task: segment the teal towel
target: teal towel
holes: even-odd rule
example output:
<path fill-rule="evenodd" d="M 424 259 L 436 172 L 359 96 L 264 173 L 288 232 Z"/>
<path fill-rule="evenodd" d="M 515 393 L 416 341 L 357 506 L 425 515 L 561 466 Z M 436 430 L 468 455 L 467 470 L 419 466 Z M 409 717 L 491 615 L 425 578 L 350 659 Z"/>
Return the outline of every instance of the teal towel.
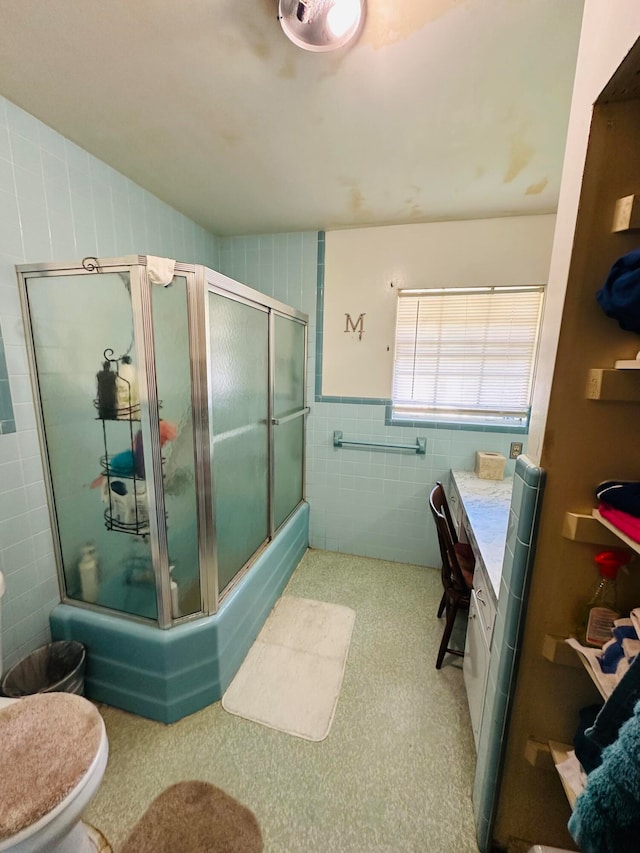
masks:
<path fill-rule="evenodd" d="M 583 853 L 640 853 L 640 701 L 634 707 L 633 714 L 619 730 L 618 738 L 602 752 L 602 763 L 588 775 L 586 787 L 577 800 L 574 812 L 569 822 L 569 830 Z"/>

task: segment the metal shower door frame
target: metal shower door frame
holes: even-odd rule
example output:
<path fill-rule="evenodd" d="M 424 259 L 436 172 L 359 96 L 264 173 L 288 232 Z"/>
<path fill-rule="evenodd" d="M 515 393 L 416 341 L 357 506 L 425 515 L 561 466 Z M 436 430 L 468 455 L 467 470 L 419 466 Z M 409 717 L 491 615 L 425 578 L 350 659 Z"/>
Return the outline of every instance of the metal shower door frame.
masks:
<path fill-rule="evenodd" d="M 205 612 L 216 613 L 222 601 L 245 575 L 258 555 L 266 548 L 277 532 L 274 528 L 273 503 L 274 473 L 273 469 L 274 453 L 274 415 L 273 408 L 274 380 L 274 313 L 304 324 L 305 336 L 304 367 L 304 398 L 306 402 L 307 384 L 306 367 L 307 363 L 308 315 L 208 267 L 203 267 L 204 277 L 204 291 L 202 295 L 202 320 L 204 353 L 199 353 L 198 360 L 205 360 L 207 367 L 207 389 L 201 398 L 207 401 L 206 410 L 203 415 L 206 420 L 206 428 L 200 436 L 200 442 L 206 437 L 207 449 L 202 448 L 202 458 L 206 460 L 206 471 L 210 474 L 211 455 L 209 451 L 208 390 L 211 386 L 211 375 L 213 368 L 210 358 L 209 306 L 207 296 L 210 291 L 268 313 L 268 395 L 267 431 L 268 472 L 267 515 L 268 523 L 267 538 L 238 571 L 224 591 L 219 590 L 215 528 L 215 484 L 209 476 L 204 493 L 209 511 L 206 518 L 207 530 L 205 537 L 210 543 L 211 549 L 205 562 L 208 579 L 208 602 Z M 304 501 L 305 455 L 305 439 L 303 436 L 303 497 Z M 306 408 L 295 416 L 309 412 Z"/>
<path fill-rule="evenodd" d="M 163 629 L 172 625 L 170 586 L 168 563 L 166 523 L 162 485 L 162 464 L 158 420 L 158 406 L 149 284 L 146 272 L 146 256 L 125 256 L 111 259 L 86 258 L 80 263 L 62 264 L 58 263 L 26 264 L 16 266 L 25 332 L 25 339 L 47 498 L 47 502 L 61 602 L 96 612 L 108 612 L 143 624 L 156 623 Z M 149 538 L 154 568 L 156 586 L 157 618 L 152 620 L 102 605 L 96 605 L 68 597 L 51 469 L 50 465 L 28 294 L 28 280 L 32 278 L 57 278 L 71 276 L 94 276 L 103 273 L 128 273 L 131 298 L 132 316 L 141 413 L 140 426 L 142 433 L 147 498 L 149 507 Z M 194 268 L 187 265 L 176 265 L 176 272 L 186 276 Z M 155 424 L 151 419 L 155 412 Z M 159 547 L 162 540 L 165 548 Z"/>

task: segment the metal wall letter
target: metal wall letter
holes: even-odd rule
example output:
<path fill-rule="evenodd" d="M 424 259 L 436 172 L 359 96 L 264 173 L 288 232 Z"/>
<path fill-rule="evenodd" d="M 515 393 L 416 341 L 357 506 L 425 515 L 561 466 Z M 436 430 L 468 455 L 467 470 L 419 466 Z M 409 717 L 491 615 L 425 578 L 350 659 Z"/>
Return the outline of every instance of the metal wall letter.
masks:
<path fill-rule="evenodd" d="M 344 332 L 347 333 L 350 331 L 357 332 L 360 341 L 364 332 L 364 317 L 366 312 L 360 314 L 355 323 L 353 321 L 349 313 L 345 313 L 346 321 Z"/>

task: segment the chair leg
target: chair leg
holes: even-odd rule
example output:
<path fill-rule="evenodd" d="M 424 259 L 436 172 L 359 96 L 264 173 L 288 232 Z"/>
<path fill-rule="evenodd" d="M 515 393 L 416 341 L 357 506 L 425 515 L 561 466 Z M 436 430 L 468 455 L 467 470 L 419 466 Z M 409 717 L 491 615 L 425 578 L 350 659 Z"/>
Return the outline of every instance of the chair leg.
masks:
<path fill-rule="evenodd" d="M 441 618 L 442 615 L 444 611 L 446 603 L 446 594 L 444 591 L 439 605 L 439 607 L 437 613 L 437 618 Z"/>
<path fill-rule="evenodd" d="M 446 618 L 446 622 L 436 662 L 436 669 L 440 669 L 446 652 L 447 652 L 449 640 L 451 635 L 457 613 L 458 607 L 457 603 L 452 603 L 447 609 Z"/>

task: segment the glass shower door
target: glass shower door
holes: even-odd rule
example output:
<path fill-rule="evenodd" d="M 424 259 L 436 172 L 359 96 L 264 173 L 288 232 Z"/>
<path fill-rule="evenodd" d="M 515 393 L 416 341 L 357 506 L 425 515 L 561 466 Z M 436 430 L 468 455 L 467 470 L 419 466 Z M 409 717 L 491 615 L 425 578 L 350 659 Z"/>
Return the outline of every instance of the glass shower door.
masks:
<path fill-rule="evenodd" d="M 219 593 L 223 592 L 246 563 L 269 536 L 268 486 L 269 482 L 268 421 L 269 408 L 268 387 L 268 311 L 254 304 L 213 290 L 208 292 L 208 348 L 210 384 L 209 412 L 211 436 L 211 471 L 213 486 L 213 508 Z"/>
<path fill-rule="evenodd" d="M 158 617 L 150 541 L 147 499 L 148 481 L 141 467 L 141 416 L 137 387 L 133 322 L 129 272 L 121 271 L 92 276 L 76 275 L 32 274 L 25 279 L 34 355 L 50 485 L 55 506 L 54 534 L 65 598 L 152 619 Z"/>
<path fill-rule="evenodd" d="M 274 313 L 274 350 L 273 425 L 273 529 L 277 530 L 303 499 L 303 465 L 305 413 L 305 326 L 299 321 Z"/>

